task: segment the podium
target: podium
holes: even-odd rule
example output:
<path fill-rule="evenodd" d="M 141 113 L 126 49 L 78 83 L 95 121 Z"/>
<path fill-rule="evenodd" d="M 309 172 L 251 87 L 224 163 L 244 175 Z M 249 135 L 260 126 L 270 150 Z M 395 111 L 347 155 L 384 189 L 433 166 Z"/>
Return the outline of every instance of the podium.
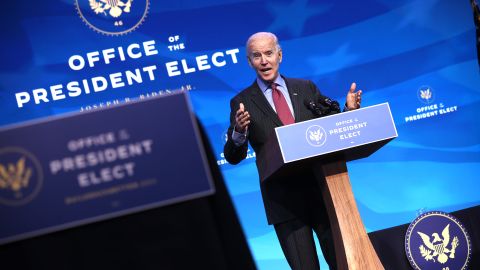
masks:
<path fill-rule="evenodd" d="M 346 162 L 367 157 L 398 136 L 388 103 L 377 105 L 276 128 L 275 134 L 270 137 L 263 152 L 258 154 L 264 163 L 258 165 L 259 173 L 261 181 L 273 181 L 277 178 L 287 178 L 302 170 L 312 169 L 318 181 L 323 185 L 322 192 L 330 221 L 334 240 L 338 269 L 348 269 L 371 270 L 384 269 L 367 235 L 356 205 L 349 178 Z"/>

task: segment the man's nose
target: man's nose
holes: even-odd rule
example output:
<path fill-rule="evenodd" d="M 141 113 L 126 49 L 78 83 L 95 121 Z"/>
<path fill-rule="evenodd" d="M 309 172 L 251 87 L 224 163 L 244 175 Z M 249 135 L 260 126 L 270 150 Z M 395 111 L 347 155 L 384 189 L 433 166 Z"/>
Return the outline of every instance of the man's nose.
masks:
<path fill-rule="evenodd" d="M 261 57 L 261 64 L 267 64 L 266 58 L 263 54 Z"/>

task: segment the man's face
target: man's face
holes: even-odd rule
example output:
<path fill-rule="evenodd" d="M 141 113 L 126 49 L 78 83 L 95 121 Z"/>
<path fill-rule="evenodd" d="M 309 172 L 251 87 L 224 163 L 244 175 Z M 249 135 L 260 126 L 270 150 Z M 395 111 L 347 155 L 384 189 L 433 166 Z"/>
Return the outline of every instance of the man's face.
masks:
<path fill-rule="evenodd" d="M 282 59 L 282 51 L 278 49 L 273 38 L 269 36 L 261 36 L 251 40 L 248 46 L 248 56 L 247 56 L 250 66 L 255 69 L 258 77 L 259 78 L 266 82 L 272 82 L 278 77 L 279 73 L 279 65 Z"/>

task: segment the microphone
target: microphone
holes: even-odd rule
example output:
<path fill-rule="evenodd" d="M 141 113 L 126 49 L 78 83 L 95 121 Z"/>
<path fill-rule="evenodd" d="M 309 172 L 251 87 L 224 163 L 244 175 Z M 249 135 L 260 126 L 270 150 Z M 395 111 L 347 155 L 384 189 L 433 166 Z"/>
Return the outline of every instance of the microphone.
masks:
<path fill-rule="evenodd" d="M 320 103 L 324 104 L 325 105 L 329 108 L 330 108 L 330 112 L 340 113 L 340 106 L 338 102 L 329 98 L 330 97 L 322 96 L 320 99 Z"/>
<path fill-rule="evenodd" d="M 341 112 L 339 103 L 336 101 L 329 98 L 325 96 L 320 96 L 317 102 L 316 102 L 312 100 L 304 100 L 304 104 L 309 110 L 313 112 L 315 116 L 319 117 L 333 114 Z"/>
<path fill-rule="evenodd" d="M 320 104 L 315 103 L 313 100 L 304 100 L 304 104 L 309 110 L 313 112 L 315 116 L 320 117 L 324 115 L 327 110 L 327 108 L 326 108 Z"/>

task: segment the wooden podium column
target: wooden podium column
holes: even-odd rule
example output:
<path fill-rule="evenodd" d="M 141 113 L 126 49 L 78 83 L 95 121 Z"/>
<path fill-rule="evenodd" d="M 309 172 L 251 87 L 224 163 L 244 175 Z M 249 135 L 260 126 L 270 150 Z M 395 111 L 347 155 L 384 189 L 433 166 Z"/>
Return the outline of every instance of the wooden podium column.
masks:
<path fill-rule="evenodd" d="M 385 270 L 375 251 L 369 239 L 358 211 L 353 194 L 345 161 L 334 162 L 315 166 L 314 170 L 318 179 L 323 179 L 324 174 L 326 181 L 325 186 L 322 190 L 331 226 L 336 254 L 337 266 L 339 270 Z"/>

